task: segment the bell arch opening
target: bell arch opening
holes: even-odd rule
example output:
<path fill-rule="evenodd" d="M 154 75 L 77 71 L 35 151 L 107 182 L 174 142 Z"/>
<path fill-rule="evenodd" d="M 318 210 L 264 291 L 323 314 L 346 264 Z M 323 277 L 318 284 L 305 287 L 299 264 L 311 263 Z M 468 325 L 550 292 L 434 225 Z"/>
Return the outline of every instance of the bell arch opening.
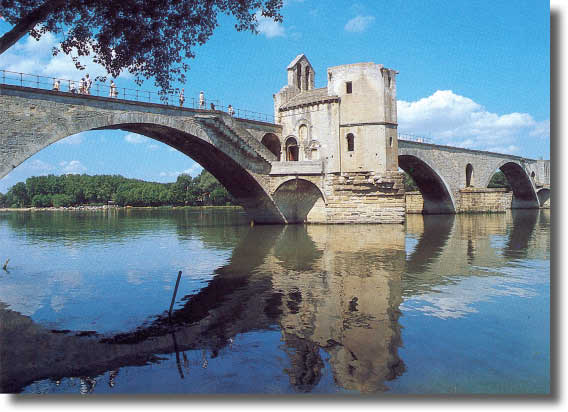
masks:
<path fill-rule="evenodd" d="M 323 223 L 325 220 L 325 204 L 323 195 L 319 188 L 312 182 L 302 179 L 291 179 L 281 184 L 274 193 L 273 197 L 279 209 L 286 218 L 287 223 Z"/>
<path fill-rule="evenodd" d="M 412 177 L 423 197 L 424 203 L 422 214 L 455 214 L 455 204 L 448 186 L 443 180 L 438 173 L 422 160 L 412 155 L 399 155 L 398 159 L 399 167 Z"/>

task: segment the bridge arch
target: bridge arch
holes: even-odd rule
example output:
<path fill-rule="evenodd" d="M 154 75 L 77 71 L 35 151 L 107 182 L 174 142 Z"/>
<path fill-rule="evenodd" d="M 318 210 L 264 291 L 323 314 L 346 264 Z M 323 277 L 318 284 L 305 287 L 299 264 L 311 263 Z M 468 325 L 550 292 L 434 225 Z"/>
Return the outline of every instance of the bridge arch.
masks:
<path fill-rule="evenodd" d="M 281 183 L 274 192 L 273 198 L 288 223 L 319 222 L 323 222 L 324 218 L 321 213 L 325 205 L 325 198 L 323 193 L 317 185 L 305 179 L 291 178 Z"/>
<path fill-rule="evenodd" d="M 36 139 L 28 139 L 21 149 L 11 160 L 7 168 L 0 171 L 1 178 L 23 161 L 50 145 L 69 136 L 92 130 L 118 129 L 142 135 L 162 142 L 187 155 L 211 173 L 244 208 L 251 218 L 260 223 L 285 223 L 284 217 L 255 174 L 266 173 L 270 170 L 270 163 L 260 157 L 241 149 L 222 133 L 217 133 L 211 125 L 212 118 L 193 118 L 160 114 L 141 111 L 84 110 L 78 105 L 77 116 L 59 122 L 55 113 L 45 113 L 46 117 L 54 116 L 50 124 L 50 130 L 42 130 L 42 118 L 35 126 L 38 130 Z"/>
<path fill-rule="evenodd" d="M 422 194 L 424 201 L 423 214 L 452 214 L 456 212 L 455 203 L 450 187 L 435 169 L 422 159 L 412 155 L 399 155 L 398 159 L 399 167 L 407 173 L 413 178 Z"/>
<path fill-rule="evenodd" d="M 502 160 L 492 170 L 500 169 L 504 174 L 511 186 L 513 192 L 512 207 L 514 209 L 526 209 L 539 208 L 539 198 L 532 178 L 521 164 L 515 161 L 509 160 Z M 485 179 L 483 187 L 487 187 L 493 174 Z"/>
<path fill-rule="evenodd" d="M 538 198 L 540 207 L 544 207 L 546 202 L 550 199 L 550 190 L 546 188 L 541 188 L 537 193 Z"/>

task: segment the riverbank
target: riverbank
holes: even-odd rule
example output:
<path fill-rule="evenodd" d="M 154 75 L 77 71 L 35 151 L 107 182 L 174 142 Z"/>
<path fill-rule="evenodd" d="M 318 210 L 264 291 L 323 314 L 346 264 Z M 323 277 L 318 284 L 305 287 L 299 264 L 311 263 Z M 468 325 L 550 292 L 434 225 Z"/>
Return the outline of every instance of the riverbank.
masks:
<path fill-rule="evenodd" d="M 82 205 L 80 206 L 58 207 L 33 207 L 11 208 L 0 208 L 0 212 L 30 212 L 53 211 L 101 211 L 110 210 L 133 209 L 208 209 L 212 208 L 219 209 L 241 209 L 242 207 L 237 205 L 219 206 L 210 206 L 212 205 L 204 206 L 128 206 L 106 205 Z"/>

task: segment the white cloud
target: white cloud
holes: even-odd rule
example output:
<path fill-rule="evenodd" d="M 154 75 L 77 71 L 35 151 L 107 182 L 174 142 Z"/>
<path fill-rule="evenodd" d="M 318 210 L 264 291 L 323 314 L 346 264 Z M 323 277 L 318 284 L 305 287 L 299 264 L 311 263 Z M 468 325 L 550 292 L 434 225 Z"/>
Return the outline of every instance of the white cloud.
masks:
<path fill-rule="evenodd" d="M 549 138 L 549 121 L 536 122 L 530 114 L 524 113 L 511 113 L 501 115 L 487 111 L 483 106 L 466 97 L 455 94 L 449 90 L 439 90 L 430 96 L 413 102 L 401 100 L 397 101 L 399 130 L 400 134 L 411 134 L 430 137 L 437 143 L 463 147 L 504 152 L 515 152 L 519 150 L 518 139 L 523 136 Z"/>
<path fill-rule="evenodd" d="M 106 76 L 107 72 L 102 66 L 93 62 L 91 57 L 81 56 L 78 60 L 86 67 L 85 71 L 76 69 L 75 65 L 70 56 L 62 52 L 55 56 L 52 55 L 53 47 L 58 46 L 59 43 L 55 35 L 49 32 L 41 36 L 39 42 L 29 36 L 18 42 L 4 53 L 0 55 L 0 68 L 17 73 L 23 73 L 48 77 L 40 79 L 42 87 L 50 87 L 51 83 L 51 78 L 78 80 L 88 72 L 92 80 L 99 76 Z M 130 78 L 132 77 L 127 71 L 119 76 L 119 78 Z M 66 90 L 66 83 L 61 86 Z"/>
<path fill-rule="evenodd" d="M 127 133 L 129 134 L 125 135 L 124 140 L 129 143 L 136 144 L 144 143 L 148 141 L 149 139 L 145 136 L 133 133 Z"/>
<path fill-rule="evenodd" d="M 149 150 L 154 151 L 159 149 L 160 147 L 159 145 L 155 144 L 149 144 L 148 147 Z"/>
<path fill-rule="evenodd" d="M 366 30 L 375 20 L 375 16 L 366 16 L 358 15 L 347 22 L 344 29 L 349 32 L 362 32 Z"/>
<path fill-rule="evenodd" d="M 160 178 L 161 177 L 165 177 L 178 178 L 176 177 L 182 174 L 187 174 L 193 177 L 197 176 L 204 169 L 197 163 L 194 164 L 194 165 L 189 168 L 186 169 L 181 171 L 172 171 L 168 172 L 164 171 L 159 173 Z"/>
<path fill-rule="evenodd" d="M 276 22 L 269 18 L 262 16 L 259 10 L 255 15 L 258 24 L 257 28 L 259 32 L 264 35 L 268 38 L 281 37 L 285 37 L 285 30 L 284 26 L 280 23 Z"/>
<path fill-rule="evenodd" d="M 61 166 L 62 172 L 67 174 L 69 173 L 73 174 L 78 173 L 82 173 L 86 171 L 87 169 L 86 167 L 82 165 L 80 161 L 76 160 L 73 160 L 69 161 L 63 161 L 59 163 L 60 168 Z"/>
<path fill-rule="evenodd" d="M 56 144 L 79 145 L 83 142 L 83 133 L 79 133 L 68 137 L 58 141 Z"/>

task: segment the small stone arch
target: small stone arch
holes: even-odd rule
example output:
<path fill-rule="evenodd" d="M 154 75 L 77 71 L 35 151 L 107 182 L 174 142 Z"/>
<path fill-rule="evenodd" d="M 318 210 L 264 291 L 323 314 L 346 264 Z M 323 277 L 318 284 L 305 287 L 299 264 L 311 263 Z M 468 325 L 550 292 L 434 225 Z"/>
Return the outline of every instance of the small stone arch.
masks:
<path fill-rule="evenodd" d="M 299 159 L 299 148 L 297 139 L 293 136 L 290 136 L 286 138 L 285 147 L 286 158 L 284 159 L 287 161 L 298 161 Z"/>
<path fill-rule="evenodd" d="M 399 155 L 398 159 L 400 168 L 410 175 L 414 180 L 420 191 L 424 199 L 423 214 L 452 214 L 456 213 L 455 202 L 451 192 L 450 187 L 435 169 L 425 161 L 413 155 Z"/>
<path fill-rule="evenodd" d="M 541 188 L 537 193 L 538 198 L 540 207 L 543 208 L 543 207 L 547 207 L 546 202 L 548 202 L 550 198 L 550 190 L 546 188 Z"/>
<path fill-rule="evenodd" d="M 472 164 L 470 163 L 469 162 L 466 166 L 465 172 L 466 176 L 466 187 L 470 187 L 472 186 L 473 168 Z"/>
<path fill-rule="evenodd" d="M 273 194 L 273 198 L 282 214 L 285 216 L 287 223 L 321 222 L 325 222 L 325 200 L 322 190 L 315 184 L 305 179 L 291 178 L 280 184 Z"/>
<path fill-rule="evenodd" d="M 269 151 L 273 153 L 276 156 L 277 160 L 281 160 L 281 144 L 280 140 L 275 134 L 271 133 L 266 133 L 263 137 L 261 141 L 262 144 L 267 147 Z"/>

